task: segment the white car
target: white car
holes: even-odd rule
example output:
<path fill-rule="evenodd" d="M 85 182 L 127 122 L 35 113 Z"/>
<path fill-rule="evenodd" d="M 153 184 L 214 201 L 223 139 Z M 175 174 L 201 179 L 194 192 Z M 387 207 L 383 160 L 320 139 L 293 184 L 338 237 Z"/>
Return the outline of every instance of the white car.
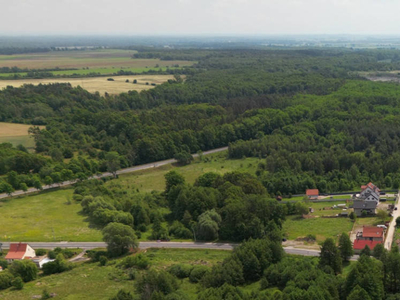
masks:
<path fill-rule="evenodd" d="M 382 228 L 387 229 L 387 226 L 383 225 L 377 225 L 378 228 Z"/>

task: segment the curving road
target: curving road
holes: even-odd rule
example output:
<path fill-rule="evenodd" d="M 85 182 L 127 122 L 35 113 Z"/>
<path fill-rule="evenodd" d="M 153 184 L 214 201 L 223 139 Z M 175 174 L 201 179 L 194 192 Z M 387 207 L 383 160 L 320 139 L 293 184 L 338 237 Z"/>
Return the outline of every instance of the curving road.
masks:
<path fill-rule="evenodd" d="M 155 168 L 170 164 L 178 162 L 174 159 L 165 160 L 141 165 L 135 166 L 119 170 L 117 173 L 119 175 L 147 169 Z M 21 190 L 13 192 L 11 196 L 5 193 L 0 194 L 0 199 L 5 198 L 33 193 L 39 191 L 34 188 L 29 188 L 27 192 Z M 45 190 L 62 187 L 71 185 L 76 183 L 76 179 L 71 181 L 66 181 L 59 184 L 47 185 L 43 186 L 43 190 Z M 203 155 L 207 155 L 228 150 L 228 147 L 222 147 L 224 148 L 219 148 L 203 152 Z M 113 174 L 106 172 L 99 175 L 95 175 L 89 178 L 92 179 L 96 179 L 104 177 L 109 177 Z M 193 154 L 192 157 L 198 157 L 198 154 Z"/>

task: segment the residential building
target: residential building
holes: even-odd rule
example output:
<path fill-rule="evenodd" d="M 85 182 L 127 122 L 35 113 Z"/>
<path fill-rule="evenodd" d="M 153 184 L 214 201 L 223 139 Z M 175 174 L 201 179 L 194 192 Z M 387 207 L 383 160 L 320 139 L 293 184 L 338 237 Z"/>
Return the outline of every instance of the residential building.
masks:
<path fill-rule="evenodd" d="M 10 248 L 5 258 L 10 263 L 16 260 L 31 259 L 35 257 L 36 255 L 35 250 L 26 243 L 10 243 Z"/>
<path fill-rule="evenodd" d="M 372 250 L 374 249 L 377 244 L 381 244 L 384 242 L 380 241 L 362 240 L 358 240 L 358 239 L 354 241 L 353 249 L 355 254 L 359 254 L 365 247 L 366 246 L 367 246 Z"/>
<path fill-rule="evenodd" d="M 384 228 L 378 227 L 368 226 L 364 226 L 362 232 L 358 232 L 356 236 L 356 240 L 360 240 L 377 241 L 383 242 L 384 240 Z"/>
<path fill-rule="evenodd" d="M 307 189 L 306 192 L 306 194 L 310 200 L 318 200 L 319 192 L 319 190 L 317 189 Z"/>
<path fill-rule="evenodd" d="M 376 214 L 376 210 L 378 203 L 377 201 L 367 201 L 363 199 L 355 199 L 353 202 L 353 206 L 354 212 L 358 217 L 362 216 L 362 214 L 364 211 L 368 214 L 366 215 L 374 215 Z"/>
<path fill-rule="evenodd" d="M 376 208 L 379 202 L 380 196 L 380 189 L 371 182 L 366 185 L 361 186 L 361 190 L 360 194 L 355 197 L 354 198 L 353 206 L 355 214 L 360 217 L 364 211 L 369 215 L 373 215 L 376 214 Z"/>
<path fill-rule="evenodd" d="M 379 203 L 380 195 L 380 189 L 371 182 L 370 182 L 366 185 L 361 186 L 361 191 L 359 197 L 360 198 L 369 201 L 378 201 Z"/>

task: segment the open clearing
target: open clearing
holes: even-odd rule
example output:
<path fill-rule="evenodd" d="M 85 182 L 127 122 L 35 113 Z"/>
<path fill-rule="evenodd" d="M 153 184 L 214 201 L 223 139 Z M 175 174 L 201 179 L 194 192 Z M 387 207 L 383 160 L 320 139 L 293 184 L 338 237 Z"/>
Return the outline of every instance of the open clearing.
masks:
<path fill-rule="evenodd" d="M 81 209 L 80 204 L 72 200 L 70 205 L 67 200 L 72 198 L 73 189 L 71 189 L 48 192 L 43 192 L 38 195 L 28 196 L 20 198 L 13 198 L 4 202 L 0 202 L 0 239 L 8 241 L 40 241 L 44 242 L 73 240 L 76 241 L 101 241 L 101 234 L 99 230 L 90 227 L 86 217 L 80 213 Z"/>
<path fill-rule="evenodd" d="M 18 124 L 12 123 L 6 123 L 0 122 L 0 143 L 4 143 L 8 142 L 16 146 L 20 144 L 28 148 L 33 148 L 35 145 L 33 137 L 28 135 L 28 129 L 33 125 Z M 39 126 L 42 127 L 44 126 Z"/>
<path fill-rule="evenodd" d="M 63 241 L 101 241 L 102 236 L 100 230 L 91 227 L 87 217 L 81 213 L 81 205 L 72 199 L 70 205 L 67 200 L 72 198 L 73 188 L 42 192 L 36 195 L 13 198 L 0 203 L 0 239 L 7 241 L 35 241 L 40 242 Z M 198 176 L 206 172 L 217 172 L 221 174 L 235 170 L 247 171 L 254 174 L 259 158 L 249 158 L 237 160 L 226 160 L 226 151 L 208 156 L 204 156 L 202 163 L 197 160 L 190 165 L 182 167 L 178 167 L 170 165 L 159 168 L 142 171 L 124 175 L 120 175 L 119 179 L 109 181 L 106 185 L 120 184 L 126 188 L 128 193 L 135 194 L 137 188 L 141 192 L 161 191 L 165 189 L 164 176 L 168 171 L 175 169 L 185 177 L 187 182 L 193 183 Z M 152 231 L 148 231 L 141 236 L 143 241 Z"/>
<path fill-rule="evenodd" d="M 153 88 L 152 83 L 157 84 L 161 84 L 170 79 L 174 79 L 172 75 L 129 75 L 125 76 L 111 76 L 115 81 L 107 81 L 108 77 L 98 77 L 76 78 L 41 79 L 10 80 L 0 80 L 0 89 L 6 88 L 8 86 L 19 87 L 25 84 L 30 84 L 37 85 L 41 84 L 64 83 L 69 83 L 75 87 L 80 86 L 92 93 L 98 92 L 103 95 L 106 92 L 110 94 L 117 94 L 127 92 L 133 90 L 140 91 Z M 135 78 L 137 80 L 137 84 L 132 83 Z M 129 82 L 124 82 L 129 79 Z M 146 83 L 150 83 L 147 86 Z"/>
<path fill-rule="evenodd" d="M 69 68 L 74 68 L 78 69 L 89 68 L 89 72 L 91 68 L 124 68 L 128 67 L 135 68 L 153 68 L 157 65 L 160 67 L 172 67 L 175 65 L 179 65 L 180 67 L 193 65 L 193 62 L 185 61 L 162 61 L 158 59 L 133 59 L 131 58 L 135 51 L 129 50 L 107 49 L 100 49 L 98 50 L 74 51 L 56 51 L 45 53 L 24 54 L 10 55 L 0 55 L 0 67 L 17 67 L 23 69 L 40 69 Z"/>
<path fill-rule="evenodd" d="M 12 300 L 17 299 L 31 299 L 35 295 L 41 295 L 43 290 L 46 288 L 48 292 L 57 294 L 57 299 L 109 299 L 117 294 L 118 291 L 123 288 L 128 291 L 134 292 L 134 281 L 128 280 L 127 275 L 122 274 L 121 270 L 116 268 L 116 264 L 122 259 L 111 260 L 107 266 L 102 267 L 97 263 L 89 263 L 79 264 L 76 268 L 66 272 L 38 278 L 37 280 L 27 283 L 21 291 L 16 291 L 11 288 L 0 292 L 0 298 Z M 199 264 L 210 266 L 222 261 L 231 254 L 230 251 L 212 250 L 164 249 L 148 249 L 144 255 L 148 257 L 153 268 L 160 269 L 164 269 L 173 264 L 180 263 L 196 265 Z M 187 279 L 179 280 L 180 289 L 191 299 L 196 299 L 197 285 L 192 283 Z"/>
<path fill-rule="evenodd" d="M 319 217 L 311 219 L 304 219 L 298 216 L 288 216 L 286 220 L 283 225 L 283 232 L 287 235 L 287 239 L 294 240 L 299 237 L 304 237 L 310 234 L 315 235 L 318 242 L 323 241 L 327 238 L 333 237 L 336 240 L 338 236 L 343 232 L 349 233 L 352 229 L 353 223 L 349 218 L 323 218 Z"/>

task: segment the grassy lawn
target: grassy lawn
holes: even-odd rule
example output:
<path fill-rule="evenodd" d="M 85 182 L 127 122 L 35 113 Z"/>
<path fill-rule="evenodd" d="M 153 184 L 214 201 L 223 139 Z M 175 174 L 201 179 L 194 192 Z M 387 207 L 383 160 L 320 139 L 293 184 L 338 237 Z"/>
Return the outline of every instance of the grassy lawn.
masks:
<path fill-rule="evenodd" d="M 4 202 L 0 202 L 0 236 L 2 240 L 9 241 L 35 241 L 39 242 L 62 241 L 101 241 L 101 232 L 94 228 L 90 228 L 85 216 L 80 214 L 81 208 L 80 204 L 76 203 L 72 200 L 72 204 L 67 204 L 68 199 L 72 198 L 73 189 L 67 189 L 48 192 L 43 192 L 37 195 L 27 196 L 19 198 L 12 198 Z"/>
<path fill-rule="evenodd" d="M 134 291 L 134 281 L 128 280 L 125 276 L 121 276 L 115 266 L 119 259 L 108 262 L 109 266 L 101 267 L 96 263 L 87 263 L 81 264 L 72 270 L 64 273 L 39 278 L 38 280 L 29 283 L 25 285 L 23 291 L 15 291 L 10 289 L 0 292 L 0 298 L 12 300 L 17 299 L 31 299 L 35 295 L 41 295 L 42 291 L 46 288 L 49 293 L 57 293 L 57 299 L 109 299 L 117 293 L 119 289 L 123 288 L 129 291 Z M 145 254 L 150 260 L 152 267 L 159 269 L 164 269 L 170 265 L 177 263 L 196 264 L 203 264 L 210 267 L 230 255 L 230 251 L 212 250 L 176 249 L 149 249 Z M 178 281 L 183 292 L 191 299 L 196 299 L 197 285 L 190 283 L 188 279 Z"/>
<path fill-rule="evenodd" d="M 118 183 L 121 184 L 128 189 L 139 189 L 140 192 L 150 192 L 154 190 L 161 191 L 165 189 L 165 180 L 164 175 L 171 170 L 175 170 L 183 175 L 188 183 L 192 184 L 202 174 L 209 172 L 215 172 L 222 175 L 228 172 L 237 171 L 245 171 L 254 175 L 258 164 L 260 160 L 257 158 L 249 158 L 234 160 L 225 159 L 228 153 L 224 151 L 217 154 L 209 155 L 205 156 L 202 162 L 197 159 L 190 165 L 180 167 L 175 165 L 166 165 L 158 168 L 145 170 L 119 176 Z M 206 157 L 209 161 L 205 161 Z M 112 180 L 109 184 L 113 184 Z"/>
<path fill-rule="evenodd" d="M 315 235 L 318 241 L 322 241 L 327 238 L 331 237 L 335 238 L 343 232 L 350 232 L 353 224 L 350 219 L 346 218 L 324 218 L 304 219 L 297 216 L 289 216 L 283 225 L 283 231 L 285 232 L 289 240 L 294 240 L 299 237 L 303 237 L 309 234 Z"/>

